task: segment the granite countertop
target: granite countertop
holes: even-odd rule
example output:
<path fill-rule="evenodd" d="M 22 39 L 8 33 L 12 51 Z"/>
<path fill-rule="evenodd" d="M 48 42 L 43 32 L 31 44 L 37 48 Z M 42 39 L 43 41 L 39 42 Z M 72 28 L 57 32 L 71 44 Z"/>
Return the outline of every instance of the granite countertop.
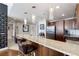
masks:
<path fill-rule="evenodd" d="M 63 35 L 66 37 L 72 37 L 79 38 L 79 35 Z"/>
<path fill-rule="evenodd" d="M 75 56 L 79 56 L 79 45 L 74 44 L 66 42 L 62 42 L 54 40 L 44 38 L 40 37 L 34 36 L 23 34 L 19 34 L 18 33 L 17 38 L 26 38 L 26 39 L 39 44 L 51 49 L 55 50 L 68 55 Z"/>

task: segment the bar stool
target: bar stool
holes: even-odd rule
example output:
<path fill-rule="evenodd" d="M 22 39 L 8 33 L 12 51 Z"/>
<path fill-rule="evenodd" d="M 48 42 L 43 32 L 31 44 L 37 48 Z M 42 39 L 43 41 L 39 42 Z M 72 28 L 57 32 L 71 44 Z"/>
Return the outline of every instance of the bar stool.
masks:
<path fill-rule="evenodd" d="M 25 55 L 31 56 L 35 56 L 35 51 L 37 48 L 37 47 L 31 44 L 27 44 L 26 42 L 27 40 L 23 38 L 22 39 L 18 39 L 17 41 L 19 46 L 20 51 L 20 55 L 26 56 Z"/>

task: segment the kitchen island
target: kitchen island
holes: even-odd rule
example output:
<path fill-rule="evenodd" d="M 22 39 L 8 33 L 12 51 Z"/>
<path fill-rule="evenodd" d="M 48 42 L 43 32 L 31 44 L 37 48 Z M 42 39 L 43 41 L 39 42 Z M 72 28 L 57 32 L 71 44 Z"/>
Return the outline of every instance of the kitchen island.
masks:
<path fill-rule="evenodd" d="M 54 40 L 44 38 L 40 37 L 34 36 L 23 34 L 19 34 L 18 33 L 17 38 L 24 38 L 30 41 L 42 46 L 46 48 L 43 49 L 47 48 L 48 49 L 57 51 L 62 53 L 66 55 L 73 56 L 79 56 L 79 45 L 69 43 L 65 42 L 62 42 Z M 51 51 L 50 53 L 52 53 Z M 47 51 L 46 50 L 46 52 L 47 52 Z"/>

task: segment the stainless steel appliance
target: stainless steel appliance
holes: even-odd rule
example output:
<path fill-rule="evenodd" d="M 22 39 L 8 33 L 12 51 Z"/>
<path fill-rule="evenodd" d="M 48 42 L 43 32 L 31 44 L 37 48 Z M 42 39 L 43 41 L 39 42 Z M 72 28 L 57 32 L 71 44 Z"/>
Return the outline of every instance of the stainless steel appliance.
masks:
<path fill-rule="evenodd" d="M 46 38 L 53 39 L 55 39 L 55 26 L 47 26 L 46 34 Z"/>

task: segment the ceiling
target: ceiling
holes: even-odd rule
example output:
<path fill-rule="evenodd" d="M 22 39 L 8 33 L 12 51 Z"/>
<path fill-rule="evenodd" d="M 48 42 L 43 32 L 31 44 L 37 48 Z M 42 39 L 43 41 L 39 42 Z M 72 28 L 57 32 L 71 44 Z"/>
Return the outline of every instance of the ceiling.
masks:
<path fill-rule="evenodd" d="M 20 20 L 24 20 L 22 19 L 27 18 L 29 22 L 30 21 L 32 20 L 32 15 L 35 15 L 36 16 L 36 20 L 43 20 L 45 17 L 48 21 L 49 12 L 49 8 L 53 8 L 54 10 L 53 15 L 55 20 L 56 18 L 57 20 L 60 19 L 73 17 L 75 13 L 76 4 L 74 3 L 16 3 L 12 4 L 12 5 L 9 11 L 7 12 L 9 12 L 8 16 L 20 19 Z M 32 8 L 32 6 L 36 6 L 36 8 Z M 24 16 L 24 12 L 27 12 L 26 16 L 25 14 Z M 57 5 L 59 8 L 56 8 Z M 65 14 L 64 15 L 64 16 L 61 15 Z"/>

